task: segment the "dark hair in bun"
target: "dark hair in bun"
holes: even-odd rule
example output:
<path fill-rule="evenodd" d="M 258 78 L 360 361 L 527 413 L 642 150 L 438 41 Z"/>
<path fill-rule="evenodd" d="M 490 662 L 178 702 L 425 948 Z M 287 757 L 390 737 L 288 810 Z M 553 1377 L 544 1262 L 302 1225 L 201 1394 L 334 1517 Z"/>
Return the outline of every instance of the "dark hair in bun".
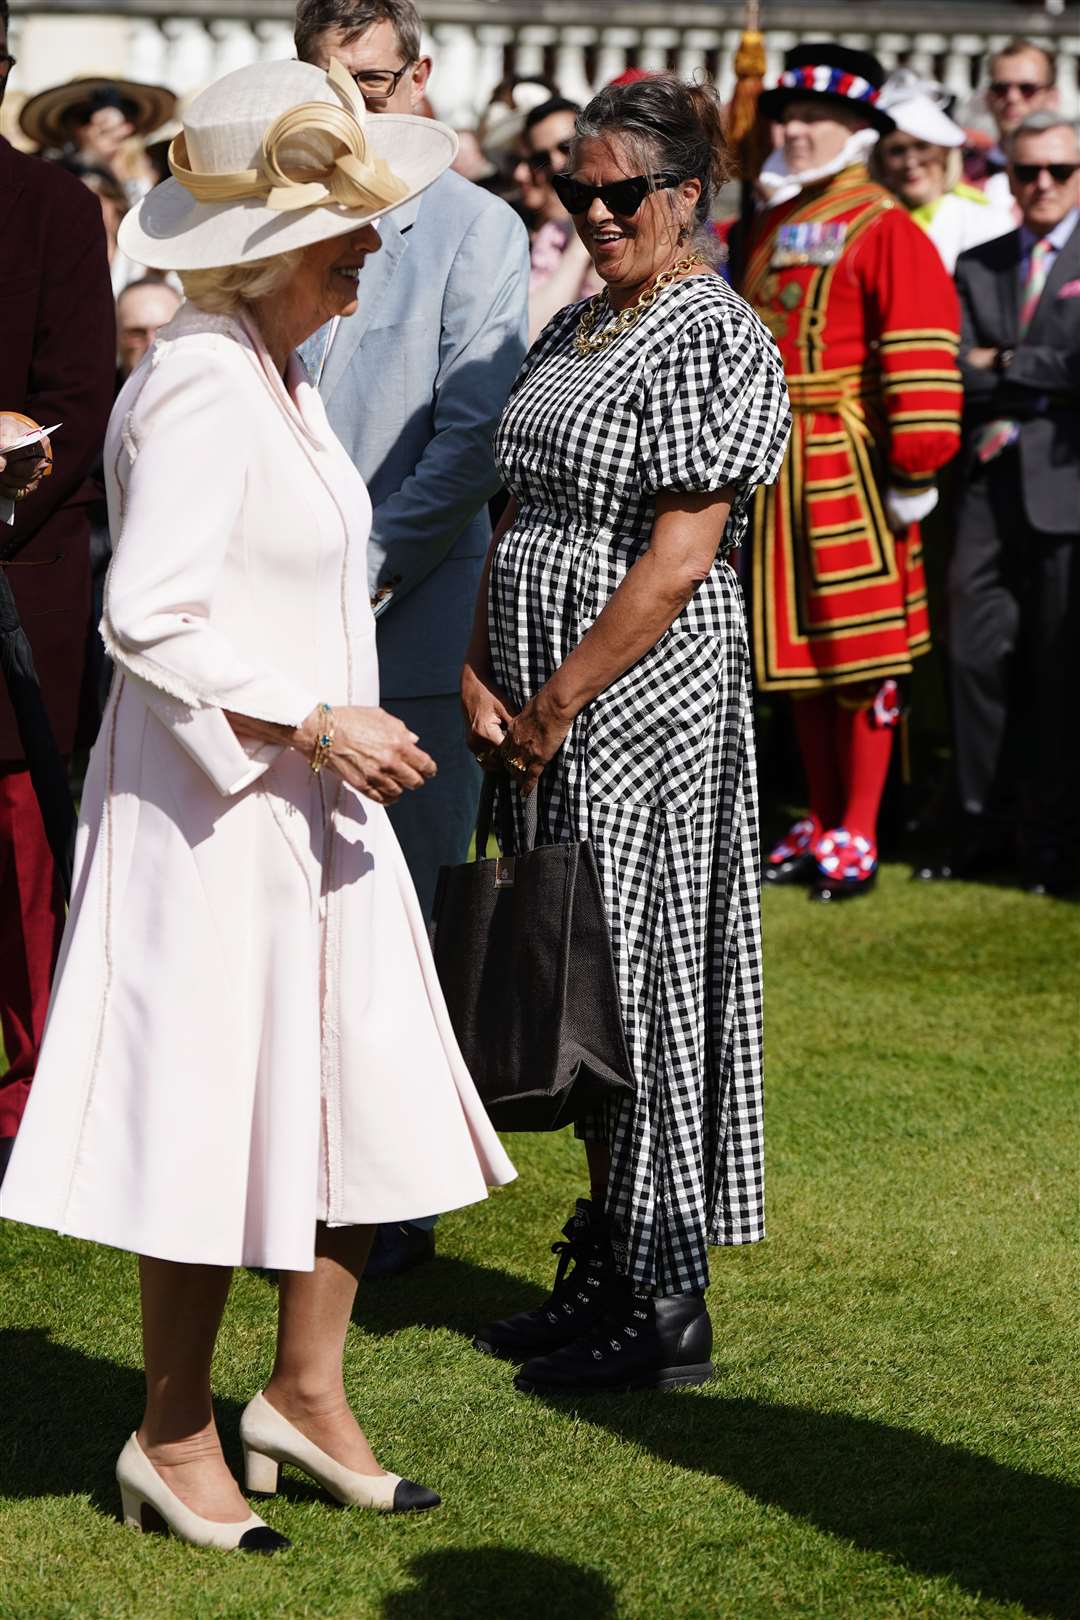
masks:
<path fill-rule="evenodd" d="M 712 85 L 687 83 L 670 74 L 658 74 L 626 84 L 605 87 L 591 100 L 576 120 L 576 139 L 620 137 L 640 156 L 646 173 L 673 172 L 684 178 L 696 177 L 701 183 L 701 195 L 695 212 L 701 226 L 708 220 L 716 194 L 735 170 L 726 138 L 722 105 Z"/>

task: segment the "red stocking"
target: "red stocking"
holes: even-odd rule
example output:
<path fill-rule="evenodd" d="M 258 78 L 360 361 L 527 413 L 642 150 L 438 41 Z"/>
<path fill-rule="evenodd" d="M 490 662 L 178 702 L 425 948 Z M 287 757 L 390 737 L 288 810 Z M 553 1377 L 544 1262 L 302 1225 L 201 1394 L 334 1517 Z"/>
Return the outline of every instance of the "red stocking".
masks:
<path fill-rule="evenodd" d="M 796 699 L 793 705 L 796 734 L 806 777 L 811 815 L 817 819 L 823 830 L 836 825 L 844 805 L 844 782 L 836 742 L 838 731 L 836 719 L 836 702 L 832 693 L 823 692 Z"/>
<path fill-rule="evenodd" d="M 846 698 L 836 705 L 835 739 L 846 797 L 841 823 L 849 832 L 860 833 L 876 845 L 878 816 L 888 772 L 893 742 L 893 726 L 876 724 L 872 696 L 859 707 L 848 706 L 852 700 Z"/>

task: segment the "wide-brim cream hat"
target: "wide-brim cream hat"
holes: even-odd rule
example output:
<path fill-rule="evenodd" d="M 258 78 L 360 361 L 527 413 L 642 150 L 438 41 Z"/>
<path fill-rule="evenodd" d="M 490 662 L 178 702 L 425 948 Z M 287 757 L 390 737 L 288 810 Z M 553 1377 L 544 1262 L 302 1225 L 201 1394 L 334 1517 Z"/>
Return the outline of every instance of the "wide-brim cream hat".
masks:
<path fill-rule="evenodd" d="M 419 195 L 450 166 L 458 147 L 454 131 L 432 119 L 393 114 L 369 115 L 350 74 L 335 60 L 328 72 L 297 60 L 253 64 L 231 73 L 197 97 L 183 115 L 183 132 L 171 144 L 169 159 L 173 177 L 156 186 L 121 223 L 118 247 L 133 261 L 160 270 L 200 270 L 249 263 L 351 232 Z"/>
<path fill-rule="evenodd" d="M 964 145 L 967 138 L 964 129 L 945 112 L 945 104 L 949 99 L 949 90 L 935 81 L 921 79 L 912 69 L 900 68 L 892 74 L 882 87 L 878 103 L 893 119 L 897 129 L 919 140 L 945 148 L 956 148 Z"/>

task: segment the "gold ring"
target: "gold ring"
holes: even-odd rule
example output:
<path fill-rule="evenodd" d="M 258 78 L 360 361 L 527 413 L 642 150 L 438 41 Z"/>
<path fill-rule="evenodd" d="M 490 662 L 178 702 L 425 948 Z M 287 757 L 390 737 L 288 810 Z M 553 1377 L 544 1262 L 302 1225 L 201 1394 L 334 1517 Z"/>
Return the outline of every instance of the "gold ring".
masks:
<path fill-rule="evenodd" d="M 526 762 L 519 756 L 507 757 L 507 763 L 510 768 L 521 774 L 527 774 L 529 768 Z"/>

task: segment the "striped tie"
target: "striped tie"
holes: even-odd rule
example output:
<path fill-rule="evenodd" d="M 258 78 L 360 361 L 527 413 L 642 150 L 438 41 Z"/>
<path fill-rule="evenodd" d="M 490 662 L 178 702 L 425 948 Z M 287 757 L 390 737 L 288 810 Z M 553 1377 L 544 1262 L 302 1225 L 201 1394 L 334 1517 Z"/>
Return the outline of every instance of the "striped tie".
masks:
<path fill-rule="evenodd" d="M 1033 245 L 1029 260 L 1028 270 L 1022 288 L 1018 327 L 1018 342 L 1026 335 L 1038 306 L 1048 276 L 1053 248 L 1048 238 L 1042 238 Z M 988 463 L 1019 438 L 1019 423 L 1014 419 L 999 418 L 986 424 L 976 433 L 976 452 L 980 462 Z"/>

